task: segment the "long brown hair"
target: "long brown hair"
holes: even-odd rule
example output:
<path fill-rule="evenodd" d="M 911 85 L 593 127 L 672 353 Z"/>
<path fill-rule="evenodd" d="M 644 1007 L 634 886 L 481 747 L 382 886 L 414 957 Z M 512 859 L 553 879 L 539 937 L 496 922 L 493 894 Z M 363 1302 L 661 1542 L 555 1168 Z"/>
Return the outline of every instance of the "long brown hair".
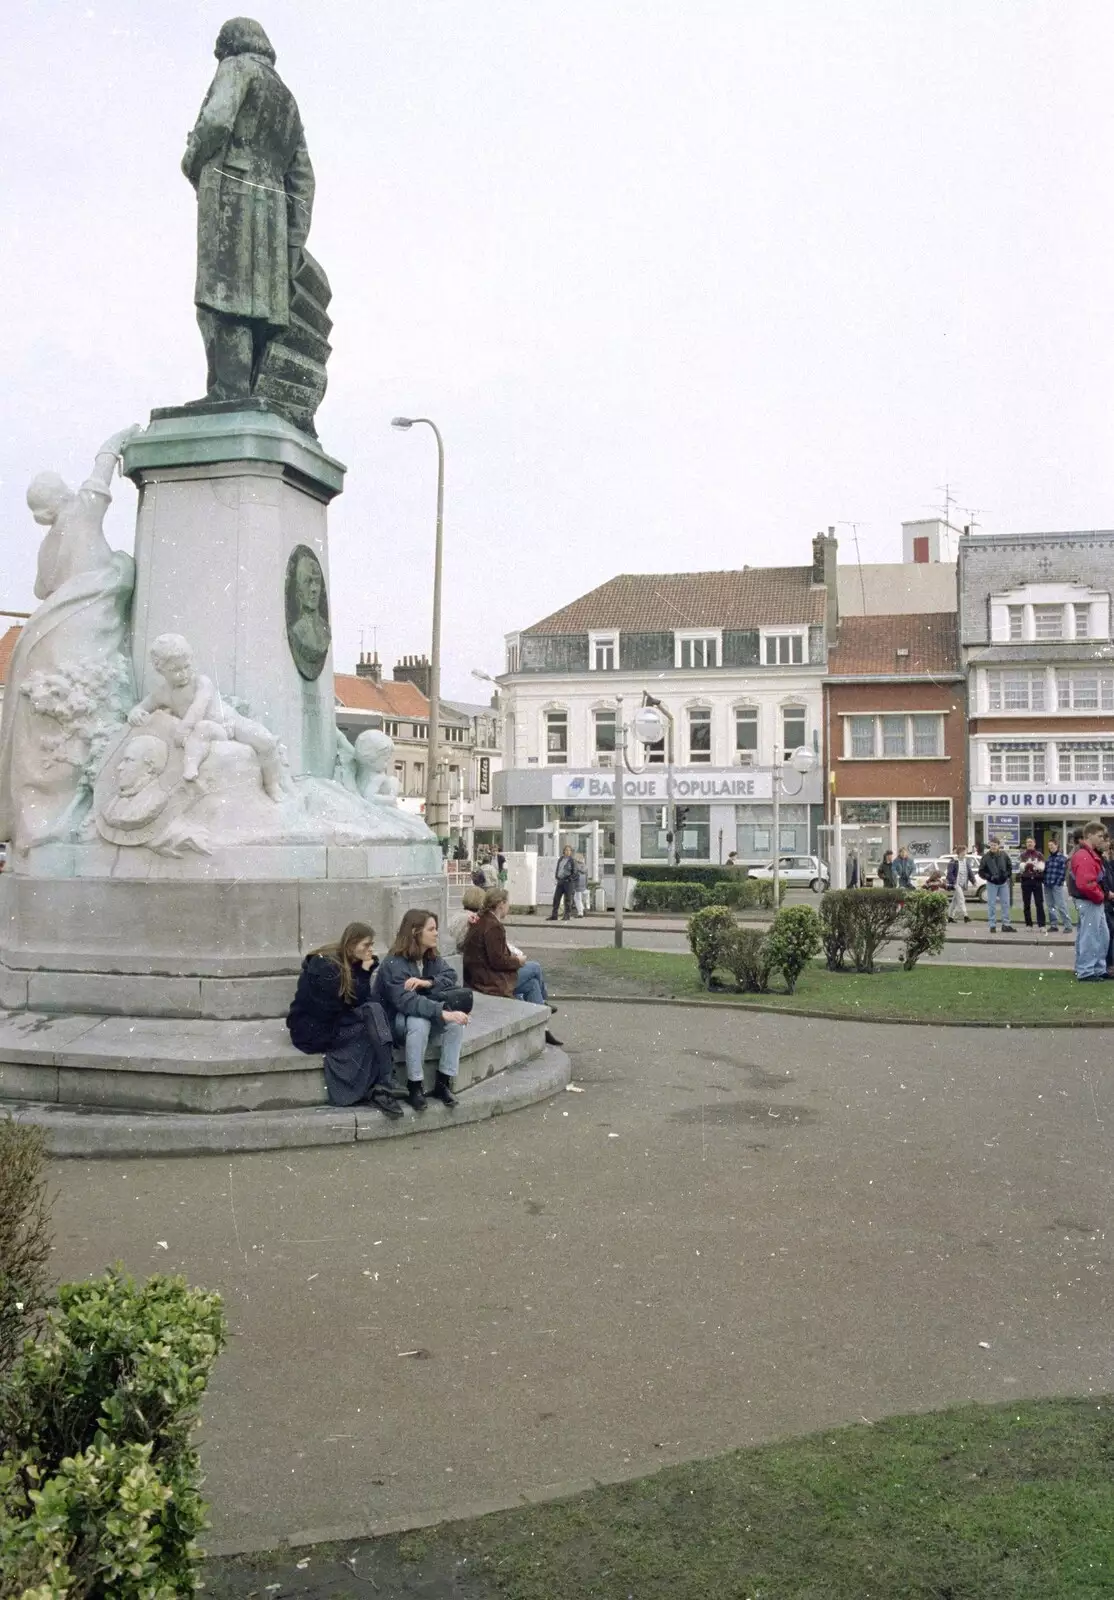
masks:
<path fill-rule="evenodd" d="M 339 941 L 322 946 L 309 953 L 329 959 L 339 969 L 340 975 L 339 993 L 345 1001 L 351 1001 L 355 994 L 354 962 L 353 953 L 356 947 L 366 939 L 374 940 L 374 930 L 368 925 L 361 922 L 355 922 L 346 926 Z"/>
<path fill-rule="evenodd" d="M 420 935 L 427 922 L 432 919 L 436 925 L 438 921 L 436 914 L 428 910 L 410 909 L 404 914 L 389 954 L 411 961 L 422 962 L 424 953 L 421 948 Z"/>

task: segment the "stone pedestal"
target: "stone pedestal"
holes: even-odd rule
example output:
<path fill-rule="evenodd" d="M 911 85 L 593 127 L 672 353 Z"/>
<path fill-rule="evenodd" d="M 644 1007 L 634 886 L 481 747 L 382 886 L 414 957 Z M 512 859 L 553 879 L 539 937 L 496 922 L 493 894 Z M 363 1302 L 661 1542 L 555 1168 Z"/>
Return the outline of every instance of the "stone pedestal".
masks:
<path fill-rule="evenodd" d="M 156 412 L 149 428 L 125 447 L 124 470 L 140 491 L 135 552 L 137 575 L 132 624 L 134 669 L 140 696 L 153 686 L 150 645 L 162 633 L 181 633 L 193 644 L 199 669 L 213 679 L 223 696 L 242 701 L 284 743 L 294 776 L 333 777 L 335 734 L 332 649 L 328 651 L 318 676 L 309 680 L 300 673 L 288 642 L 288 571 L 293 551 L 302 546 L 316 555 L 328 587 L 327 504 L 342 489 L 345 467 L 324 453 L 315 441 L 279 416 L 259 408 Z"/>

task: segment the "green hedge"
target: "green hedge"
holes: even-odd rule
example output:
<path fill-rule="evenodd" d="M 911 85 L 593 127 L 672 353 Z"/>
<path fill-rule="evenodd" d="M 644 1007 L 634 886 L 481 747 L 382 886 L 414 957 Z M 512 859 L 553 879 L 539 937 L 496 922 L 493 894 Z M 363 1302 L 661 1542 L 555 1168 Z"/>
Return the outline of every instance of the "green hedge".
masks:
<path fill-rule="evenodd" d="M 94 1280 L 61 1286 L 43 1338 L 27 1342 L 0 1389 L 0 1596 L 32 1596 L 34 1600 L 108 1600 L 169 1600 L 196 1590 L 199 1553 L 195 1540 L 205 1525 L 198 1458 L 190 1437 L 212 1365 L 226 1338 L 220 1296 L 189 1288 L 181 1278 L 155 1276 L 141 1286 L 117 1268 Z"/>
<path fill-rule="evenodd" d="M 742 869 L 734 869 L 723 866 L 661 865 L 639 865 L 625 865 L 625 874 L 642 882 L 675 882 L 696 883 L 709 887 L 716 883 L 735 876 L 741 879 L 745 875 Z"/>
<path fill-rule="evenodd" d="M 749 909 L 772 902 L 772 886 L 740 875 L 731 879 L 714 881 L 711 885 L 685 881 L 642 881 L 637 884 L 634 905 L 636 910 L 683 913 L 695 912 L 706 906 L 717 905 L 738 909 Z"/>

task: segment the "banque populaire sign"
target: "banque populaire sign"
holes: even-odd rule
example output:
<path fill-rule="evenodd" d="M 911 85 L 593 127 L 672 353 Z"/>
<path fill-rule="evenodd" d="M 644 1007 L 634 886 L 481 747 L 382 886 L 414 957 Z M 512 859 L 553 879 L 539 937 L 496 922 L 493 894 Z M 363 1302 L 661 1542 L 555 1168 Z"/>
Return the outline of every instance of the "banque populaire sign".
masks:
<path fill-rule="evenodd" d="M 972 797 L 972 809 L 978 811 L 1046 811 L 1059 815 L 1067 813 L 1114 813 L 1114 788 L 1106 791 L 1097 786 L 1090 789 L 1067 788 L 1053 789 L 1020 789 L 985 791 L 974 791 Z"/>
<path fill-rule="evenodd" d="M 690 769 L 674 775 L 670 790 L 666 771 L 622 775 L 622 799 L 633 803 L 665 801 L 744 803 L 769 801 L 772 797 L 772 780 L 769 771 L 712 770 L 697 774 Z M 615 798 L 615 772 L 594 771 L 587 773 L 553 772 L 551 796 L 556 801 L 591 804 L 613 802 Z"/>

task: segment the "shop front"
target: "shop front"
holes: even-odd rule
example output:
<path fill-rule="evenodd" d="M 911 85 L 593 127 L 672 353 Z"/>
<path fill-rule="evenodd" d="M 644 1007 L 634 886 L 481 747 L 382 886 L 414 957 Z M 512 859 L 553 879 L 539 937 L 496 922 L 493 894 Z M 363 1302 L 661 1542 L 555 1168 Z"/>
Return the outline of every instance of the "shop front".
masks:
<path fill-rule="evenodd" d="M 1019 788 L 978 789 L 973 791 L 971 811 L 977 844 L 982 848 L 992 839 L 998 839 L 1009 848 L 1019 848 L 1029 836 L 1035 839 L 1038 849 L 1047 854 L 1048 839 L 1055 836 L 1063 848 L 1075 830 L 1083 828 L 1088 821 L 1099 819 L 1114 828 L 1114 783 L 1105 789 L 1097 784 L 1091 787 Z"/>

